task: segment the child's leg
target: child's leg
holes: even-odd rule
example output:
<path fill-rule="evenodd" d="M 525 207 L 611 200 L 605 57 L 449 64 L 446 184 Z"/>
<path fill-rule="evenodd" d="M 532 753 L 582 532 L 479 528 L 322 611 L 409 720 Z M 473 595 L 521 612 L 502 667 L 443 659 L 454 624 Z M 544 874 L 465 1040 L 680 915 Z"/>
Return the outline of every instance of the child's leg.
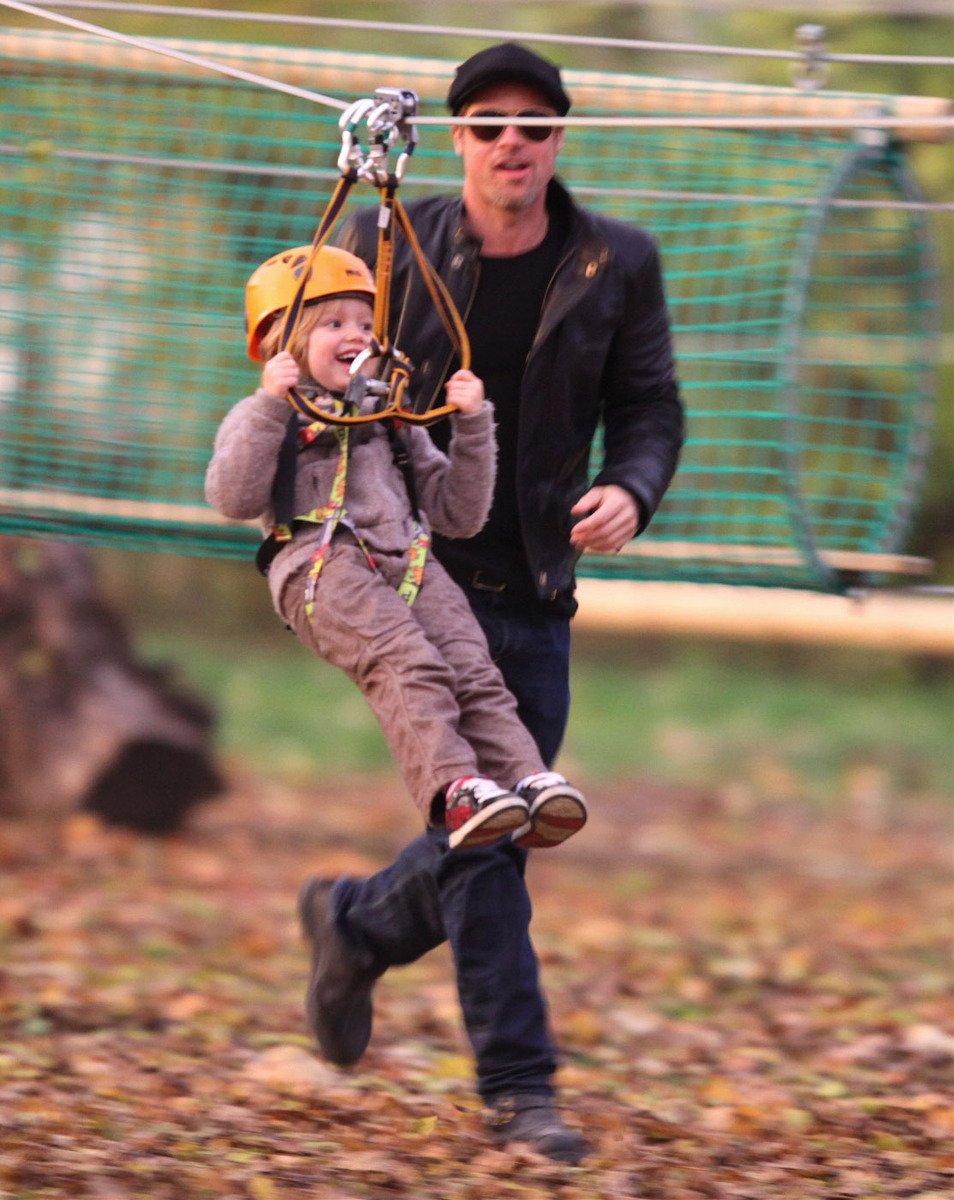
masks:
<path fill-rule="evenodd" d="M 490 656 L 485 636 L 465 596 L 436 560 L 428 562 L 423 586 L 414 606 L 416 619 L 425 629 L 427 637 L 450 668 L 455 701 L 459 710 L 458 731 L 473 749 L 481 772 L 509 787 L 530 773 L 545 769 L 536 742 L 517 715 L 517 703 Z"/>
<path fill-rule="evenodd" d="M 432 563 L 416 605 L 418 620 L 427 627 L 428 635 L 452 669 L 456 696 L 460 712 L 458 730 L 476 752 L 481 771 L 517 792 L 528 804 L 529 826 L 513 834 L 517 845 L 524 849 L 556 847 L 583 827 L 588 817 L 584 796 L 559 774 L 545 769 L 536 742 L 517 715 L 517 705 L 489 653 L 484 634 L 463 592 L 436 563 Z"/>
<path fill-rule="evenodd" d="M 291 579 L 281 599 L 282 615 L 303 643 L 322 658 L 345 672 L 360 688 L 376 716 L 414 800 L 428 821 L 434 796 L 459 777 L 479 774 L 477 756 L 458 730 L 459 715 L 452 669 L 430 643 L 412 611 L 394 588 L 403 573 L 403 562 L 381 557 L 378 570 L 372 570 L 360 548 L 348 537 L 337 537 L 330 547 L 318 583 L 313 621 L 304 613 L 304 576 Z"/>

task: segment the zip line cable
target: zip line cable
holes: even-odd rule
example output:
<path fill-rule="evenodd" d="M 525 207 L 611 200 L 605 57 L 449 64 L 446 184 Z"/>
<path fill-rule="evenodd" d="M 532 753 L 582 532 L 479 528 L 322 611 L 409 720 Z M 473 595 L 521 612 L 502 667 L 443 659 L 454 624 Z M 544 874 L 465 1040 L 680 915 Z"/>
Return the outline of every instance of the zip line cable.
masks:
<path fill-rule="evenodd" d="M 98 25 L 88 23 L 17 0 L 0 0 L 0 4 L 25 14 L 53 21 L 81 31 L 119 42 L 134 48 L 176 59 L 190 65 L 211 70 L 244 82 L 258 85 L 302 99 L 331 106 L 343 110 L 348 108 L 348 104 L 328 96 L 236 68 L 163 45 L 149 39 L 133 37 Z"/>
<path fill-rule="evenodd" d="M 213 174 L 243 175 L 254 177 L 298 179 L 308 182 L 337 180 L 339 172 L 334 170 L 286 166 L 275 163 L 258 165 L 236 160 L 215 160 L 143 154 L 124 154 L 99 151 L 47 149 L 43 153 L 71 162 L 137 166 L 159 170 L 187 168 L 191 171 Z M 595 198 L 626 197 L 665 203 L 710 204 L 740 204 L 779 208 L 814 208 L 817 201 L 808 197 L 767 196 L 749 193 L 630 187 L 600 187 L 575 184 L 574 194 Z M 909 200 L 871 200 L 839 197 L 827 201 L 833 209 L 938 212 L 954 212 L 954 202 L 936 202 Z M 23 152 L 16 143 L 0 142 L 0 155 L 14 156 Z M 431 184 L 450 188 L 459 183 L 454 177 L 430 177 Z"/>
<path fill-rule="evenodd" d="M 507 118 L 506 124 L 517 126 L 557 126 L 568 129 L 589 127 L 610 128 L 637 128 L 786 129 L 847 129 L 868 130 L 918 127 L 954 130 L 954 117 L 888 116 L 873 113 L 869 115 L 836 117 L 804 116 L 781 117 L 715 116 L 665 116 L 557 117 Z M 408 123 L 420 126 L 452 126 L 501 125 L 501 117 L 435 117 L 417 116 L 408 119 Z"/>
<path fill-rule="evenodd" d="M 546 125 L 573 128 L 591 127 L 658 128 L 807 129 L 850 129 L 867 130 L 919 127 L 954 130 L 954 117 L 894 117 L 871 113 L 863 116 L 828 117 L 712 117 L 641 116 L 613 117 L 544 117 L 516 118 L 508 122 L 519 126 Z M 332 97 L 199 56 L 144 38 L 128 35 L 17 0 L 0 0 L 2 6 L 140 49 L 175 59 L 191 65 L 314 103 L 330 106 L 340 111 L 348 110 L 349 104 Z M 499 118 L 438 116 L 432 117 L 413 116 L 407 118 L 407 125 L 444 127 L 499 124 Z"/>
<path fill-rule="evenodd" d="M 541 43 L 710 55 L 800 60 L 805 55 L 799 50 L 773 50 L 594 36 L 533 33 L 521 31 L 338 18 L 261 13 L 156 4 L 131 4 L 115 0 L 51 0 L 50 8 L 68 8 L 148 15 L 175 15 L 225 20 L 233 20 L 290 25 L 300 27 L 326 27 L 379 32 L 401 32 L 425 35 L 476 37 L 494 40 L 526 39 Z M 954 66 L 954 57 L 875 54 L 833 54 L 825 52 L 821 57 L 825 63 L 851 63 Z"/>

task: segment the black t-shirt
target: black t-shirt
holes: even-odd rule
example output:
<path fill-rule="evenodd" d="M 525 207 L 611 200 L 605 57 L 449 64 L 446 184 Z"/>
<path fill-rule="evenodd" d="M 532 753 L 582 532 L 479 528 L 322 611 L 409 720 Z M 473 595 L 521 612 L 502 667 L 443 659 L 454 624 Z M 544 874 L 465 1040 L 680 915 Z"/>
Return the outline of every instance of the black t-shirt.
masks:
<path fill-rule="evenodd" d="M 510 257 L 481 257 L 478 287 L 466 323 L 471 346 L 473 371 L 483 380 L 486 395 L 494 403 L 498 452 L 497 476 L 492 508 L 486 525 L 475 537 L 464 540 L 435 537 L 435 547 L 439 558 L 454 578 L 466 583 L 479 571 L 483 580 L 504 583 L 517 594 L 535 595 L 520 528 L 516 483 L 520 393 L 523 374 L 538 325 L 546 291 L 560 259 L 568 229 L 552 217 L 547 234 L 539 246 L 525 253 Z"/>

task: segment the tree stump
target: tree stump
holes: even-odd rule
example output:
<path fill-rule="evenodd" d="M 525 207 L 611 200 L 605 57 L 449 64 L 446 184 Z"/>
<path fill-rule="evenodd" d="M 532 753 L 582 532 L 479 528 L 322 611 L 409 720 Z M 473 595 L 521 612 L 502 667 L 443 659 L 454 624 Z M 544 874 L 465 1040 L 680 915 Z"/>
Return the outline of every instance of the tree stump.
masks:
<path fill-rule="evenodd" d="M 190 808 L 220 791 L 223 784 L 211 758 L 212 711 L 205 702 L 174 685 L 167 671 L 137 662 L 123 622 L 99 594 L 90 555 L 80 545 L 0 537 L 0 814 L 36 814 L 57 817 L 82 809 L 94 812 L 106 821 L 156 833 L 174 830 Z"/>

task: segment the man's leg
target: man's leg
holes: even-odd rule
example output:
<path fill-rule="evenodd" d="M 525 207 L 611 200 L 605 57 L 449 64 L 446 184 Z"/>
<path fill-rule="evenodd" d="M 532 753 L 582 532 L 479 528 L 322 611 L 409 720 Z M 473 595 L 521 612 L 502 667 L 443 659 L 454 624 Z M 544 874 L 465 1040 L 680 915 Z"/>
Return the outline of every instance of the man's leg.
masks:
<path fill-rule="evenodd" d="M 467 596 L 486 634 L 491 654 L 518 701 L 518 713 L 537 742 L 544 762 L 551 766 L 561 745 L 569 712 L 569 620 L 513 603 L 507 595 L 474 591 Z M 487 1121 L 492 1138 L 500 1145 L 521 1143 L 554 1160 L 572 1164 L 579 1163 L 591 1149 L 583 1137 L 564 1123 L 554 1105 L 553 1070 L 547 1076 L 544 1087 L 520 1087 L 510 1083 L 515 1077 L 512 1067 L 498 1089 L 493 1083 L 481 1091 L 488 1104 Z M 537 976 L 536 960 L 528 932 L 525 940 L 528 959 L 521 979 L 527 984 L 533 980 L 533 993 L 512 989 L 505 1000 L 514 1006 L 510 1020 L 515 1028 L 522 1018 L 526 1023 L 525 1039 L 530 1043 L 536 1030 L 546 1030 L 546 1017 Z M 529 896 L 525 907 L 529 918 Z"/>
<path fill-rule="evenodd" d="M 476 850 L 448 850 L 446 833 L 432 829 L 408 845 L 390 866 L 365 879 L 343 878 L 332 889 L 332 906 L 337 931 L 358 971 L 379 974 L 389 967 L 412 962 L 447 939 L 450 943 L 457 971 L 460 1000 L 466 1029 L 475 1054 L 478 1091 L 489 1102 L 497 1094 L 529 1091 L 550 1093 L 556 1064 L 534 954 L 529 936 L 530 903 L 523 877 L 526 854 L 506 841 Z"/>
<path fill-rule="evenodd" d="M 570 704 L 569 675 L 570 623 L 568 618 L 551 614 L 543 610 L 533 610 L 503 594 L 465 587 L 465 593 L 486 637 L 491 656 L 500 670 L 509 689 L 517 699 L 518 715 L 536 742 L 544 762 L 550 767 L 556 759 L 566 730 Z"/>

